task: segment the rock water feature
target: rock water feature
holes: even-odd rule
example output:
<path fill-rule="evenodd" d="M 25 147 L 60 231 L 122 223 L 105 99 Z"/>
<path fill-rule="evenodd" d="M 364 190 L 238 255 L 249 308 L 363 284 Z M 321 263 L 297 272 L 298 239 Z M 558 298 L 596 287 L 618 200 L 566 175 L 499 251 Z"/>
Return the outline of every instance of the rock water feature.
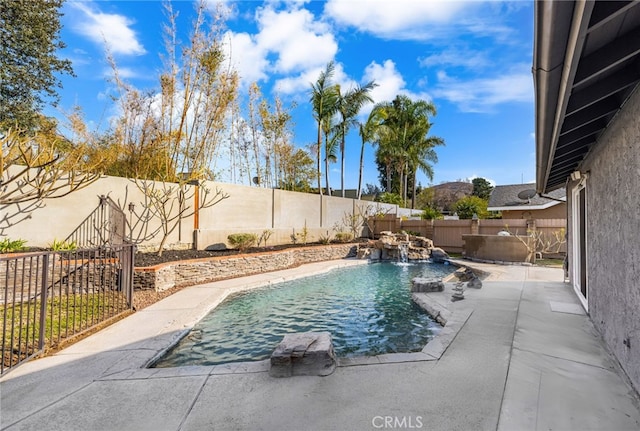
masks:
<path fill-rule="evenodd" d="M 336 367 L 336 357 L 333 346 L 331 334 L 327 332 L 288 333 L 271 355 L 269 375 L 273 377 L 289 377 L 301 375 L 313 375 L 324 376 L 332 374 Z M 378 240 L 370 240 L 364 244 L 358 244 L 357 257 L 361 259 L 380 260 L 389 260 L 407 264 L 411 261 L 425 261 L 429 259 L 436 263 L 448 262 L 449 258 L 448 254 L 443 250 L 434 246 L 432 241 L 428 238 L 401 233 L 397 234 L 384 231 Z M 453 290 L 451 301 L 456 301 L 464 299 L 464 282 L 467 281 L 467 287 L 481 288 L 482 284 L 474 272 L 468 268 L 462 266 L 454 273 L 459 280 Z M 444 292 L 445 286 L 442 278 L 426 278 L 416 277 L 411 280 L 411 292 L 416 293 Z M 433 318 L 441 324 L 445 324 L 437 316 L 431 313 Z"/>
<path fill-rule="evenodd" d="M 385 231 L 380 233 L 380 238 L 376 240 L 371 240 L 358 246 L 357 257 L 361 259 L 380 260 L 387 260 L 403 262 L 426 260 L 431 259 L 433 262 L 440 263 L 446 262 L 449 258 L 448 254 L 440 248 L 434 247 L 432 240 L 424 237 L 410 235 L 406 233 L 393 233 L 389 231 Z"/>

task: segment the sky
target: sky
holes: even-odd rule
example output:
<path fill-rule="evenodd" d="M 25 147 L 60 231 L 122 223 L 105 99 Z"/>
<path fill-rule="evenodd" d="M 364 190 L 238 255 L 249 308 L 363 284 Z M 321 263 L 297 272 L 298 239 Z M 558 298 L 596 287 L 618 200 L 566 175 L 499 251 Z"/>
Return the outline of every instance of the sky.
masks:
<path fill-rule="evenodd" d="M 287 105 L 295 102 L 292 143 L 303 148 L 316 140 L 316 129 L 309 103 L 311 85 L 330 60 L 336 63 L 335 81 L 344 89 L 373 80 L 378 84 L 371 94 L 375 103 L 390 101 L 399 94 L 432 102 L 437 110 L 430 133 L 443 139 L 446 146 L 438 148 L 433 181 L 420 173 L 417 180 L 424 186 L 480 176 L 498 185 L 534 182 L 535 162 L 534 133 L 534 96 L 531 70 L 533 49 L 533 1 L 376 0 L 280 1 L 227 1 L 223 3 L 227 9 L 225 37 L 230 61 L 239 73 L 241 91 L 245 91 L 251 83 L 257 82 L 266 97 L 279 96 Z M 61 40 L 68 46 L 58 54 L 72 61 L 76 77 L 62 76 L 61 100 L 54 116 L 79 104 L 92 128 L 106 128 L 116 109 L 111 99 L 110 68 L 105 55 L 107 47 L 128 83 L 142 90 L 156 90 L 163 51 L 162 27 L 166 22 L 162 1 L 67 1 L 63 5 Z M 357 188 L 361 139 L 353 130 L 346 140 L 346 188 Z M 179 12 L 179 31 L 187 31 L 194 8 L 191 0 L 173 1 L 173 9 Z M 366 145 L 364 183 L 379 185 L 372 146 Z M 340 165 L 332 164 L 330 178 L 333 188 L 340 188 Z M 221 182 L 230 182 L 230 177 L 218 166 Z M 368 104 L 361 113 L 361 122 L 373 106 Z"/>

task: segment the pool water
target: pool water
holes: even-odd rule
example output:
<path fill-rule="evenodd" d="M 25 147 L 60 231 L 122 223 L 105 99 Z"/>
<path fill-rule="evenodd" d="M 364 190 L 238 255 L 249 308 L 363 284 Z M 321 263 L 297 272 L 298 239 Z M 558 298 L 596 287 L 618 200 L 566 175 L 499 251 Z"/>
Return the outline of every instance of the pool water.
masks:
<path fill-rule="evenodd" d="M 313 331 L 327 331 L 331 333 L 336 354 L 340 357 L 369 356 L 387 353 L 420 351 L 439 330 L 439 325 L 412 301 L 410 291 L 411 279 L 415 277 L 444 277 L 456 269 L 448 265 L 428 263 L 407 264 L 395 263 L 375 263 L 348 268 L 336 269 L 324 274 L 276 284 L 235 295 L 224 301 L 195 326 L 182 340 L 153 366 L 168 367 L 192 365 L 214 365 L 224 363 L 267 359 L 286 333 Z"/>

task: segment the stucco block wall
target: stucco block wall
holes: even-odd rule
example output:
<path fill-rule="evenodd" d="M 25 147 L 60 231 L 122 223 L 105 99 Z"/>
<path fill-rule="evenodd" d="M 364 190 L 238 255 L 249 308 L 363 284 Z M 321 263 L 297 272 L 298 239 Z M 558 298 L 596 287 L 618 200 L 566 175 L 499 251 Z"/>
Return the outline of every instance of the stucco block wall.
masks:
<path fill-rule="evenodd" d="M 24 212 L 25 205 L 10 205 L 0 208 L 0 218 L 22 212 L 27 219 L 9 227 L 0 222 L 0 234 L 13 239 L 23 239 L 27 241 L 27 246 L 40 247 L 47 247 L 54 239 L 62 240 L 68 237 L 99 205 L 99 196 L 103 195 L 108 196 L 123 209 L 128 220 L 131 215 L 128 209 L 129 202 L 135 205 L 135 213 L 141 213 L 146 205 L 146 200 L 144 194 L 134 182 L 125 178 L 105 176 L 88 186 L 61 198 L 43 200 L 40 208 L 31 212 Z M 184 243 L 188 245 L 192 243 L 193 217 L 185 217 L 182 221 L 179 228 L 170 235 L 168 244 Z M 160 227 L 159 222 L 153 221 L 146 227 L 146 232 L 152 232 Z M 136 225 L 133 234 L 134 238 L 143 234 L 142 226 Z M 144 241 L 145 244 L 154 241 Z M 155 239 L 156 244 L 161 240 Z M 187 190 L 192 189 L 187 186 Z"/>
<path fill-rule="evenodd" d="M 530 256 L 525 242 L 529 241 L 528 237 L 505 236 L 491 235 L 461 235 L 464 242 L 464 254 L 466 258 L 486 261 L 509 262 L 528 262 L 534 256 Z"/>
<path fill-rule="evenodd" d="M 632 381 L 636 389 L 640 388 L 640 87 L 634 93 L 602 136 L 593 151 L 581 166 L 581 171 L 589 174 L 586 185 L 587 203 L 587 246 L 588 308 L 592 320 Z"/>
<path fill-rule="evenodd" d="M 183 217 L 177 229 L 171 233 L 166 244 L 171 248 L 190 248 L 195 244 L 198 249 L 226 249 L 228 235 L 235 233 L 253 233 L 259 236 L 266 230 L 272 231 L 266 245 L 288 244 L 292 242 L 292 234 L 301 234 L 306 226 L 307 232 L 306 242 L 316 242 L 323 236 L 334 236 L 334 227 L 342 223 L 346 215 L 383 212 L 397 215 L 398 206 L 329 196 L 213 182 L 206 182 L 205 186 L 213 194 L 218 189 L 229 196 L 212 207 L 200 208 L 196 222 L 194 215 Z M 139 249 L 145 251 L 156 249 L 162 238 L 158 235 L 152 237 L 146 234 L 159 230 L 160 224 L 154 217 L 147 226 L 136 221 L 136 217 L 129 212 L 129 204 L 134 204 L 136 215 L 144 214 L 144 209 L 149 206 L 144 194 L 134 182 L 128 179 L 115 177 L 104 177 L 87 187 L 62 198 L 45 200 L 41 208 L 26 214 L 21 206 L 13 205 L 0 208 L 0 237 L 26 240 L 28 246 L 46 247 L 55 239 L 61 240 L 66 238 L 99 206 L 99 195 L 108 195 L 123 210 L 128 221 L 134 223 L 133 237 L 139 245 Z M 3 221 L 5 214 L 19 214 L 26 219 L 8 228 Z M 195 198 L 192 186 L 187 186 L 189 213 L 193 212 Z M 304 242 L 303 238 L 298 235 L 297 242 Z M 365 229 L 362 225 L 360 229 L 360 236 Z M 339 229 L 349 232 L 349 227 Z M 163 188 L 158 182 L 158 190 Z M 131 230 L 127 227 L 127 237 Z"/>

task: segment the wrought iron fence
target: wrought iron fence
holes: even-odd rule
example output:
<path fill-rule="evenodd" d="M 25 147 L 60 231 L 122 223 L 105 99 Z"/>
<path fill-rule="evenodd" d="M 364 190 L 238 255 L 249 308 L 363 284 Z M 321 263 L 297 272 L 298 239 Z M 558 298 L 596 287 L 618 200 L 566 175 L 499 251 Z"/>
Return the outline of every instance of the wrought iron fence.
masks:
<path fill-rule="evenodd" d="M 0 311 L 2 335 L 2 361 L 0 365 L 0 374 L 3 374 L 19 364 L 47 350 L 61 346 L 66 340 L 83 332 L 132 308 L 134 255 L 135 249 L 134 244 L 122 244 L 64 252 L 43 252 L 0 256 Z"/>
<path fill-rule="evenodd" d="M 127 223 L 125 214 L 111 198 L 103 195 L 99 197 L 99 206 L 64 240 L 69 243 L 73 243 L 78 247 L 98 247 L 106 244 L 113 245 L 123 244 L 126 239 L 126 231 Z"/>

